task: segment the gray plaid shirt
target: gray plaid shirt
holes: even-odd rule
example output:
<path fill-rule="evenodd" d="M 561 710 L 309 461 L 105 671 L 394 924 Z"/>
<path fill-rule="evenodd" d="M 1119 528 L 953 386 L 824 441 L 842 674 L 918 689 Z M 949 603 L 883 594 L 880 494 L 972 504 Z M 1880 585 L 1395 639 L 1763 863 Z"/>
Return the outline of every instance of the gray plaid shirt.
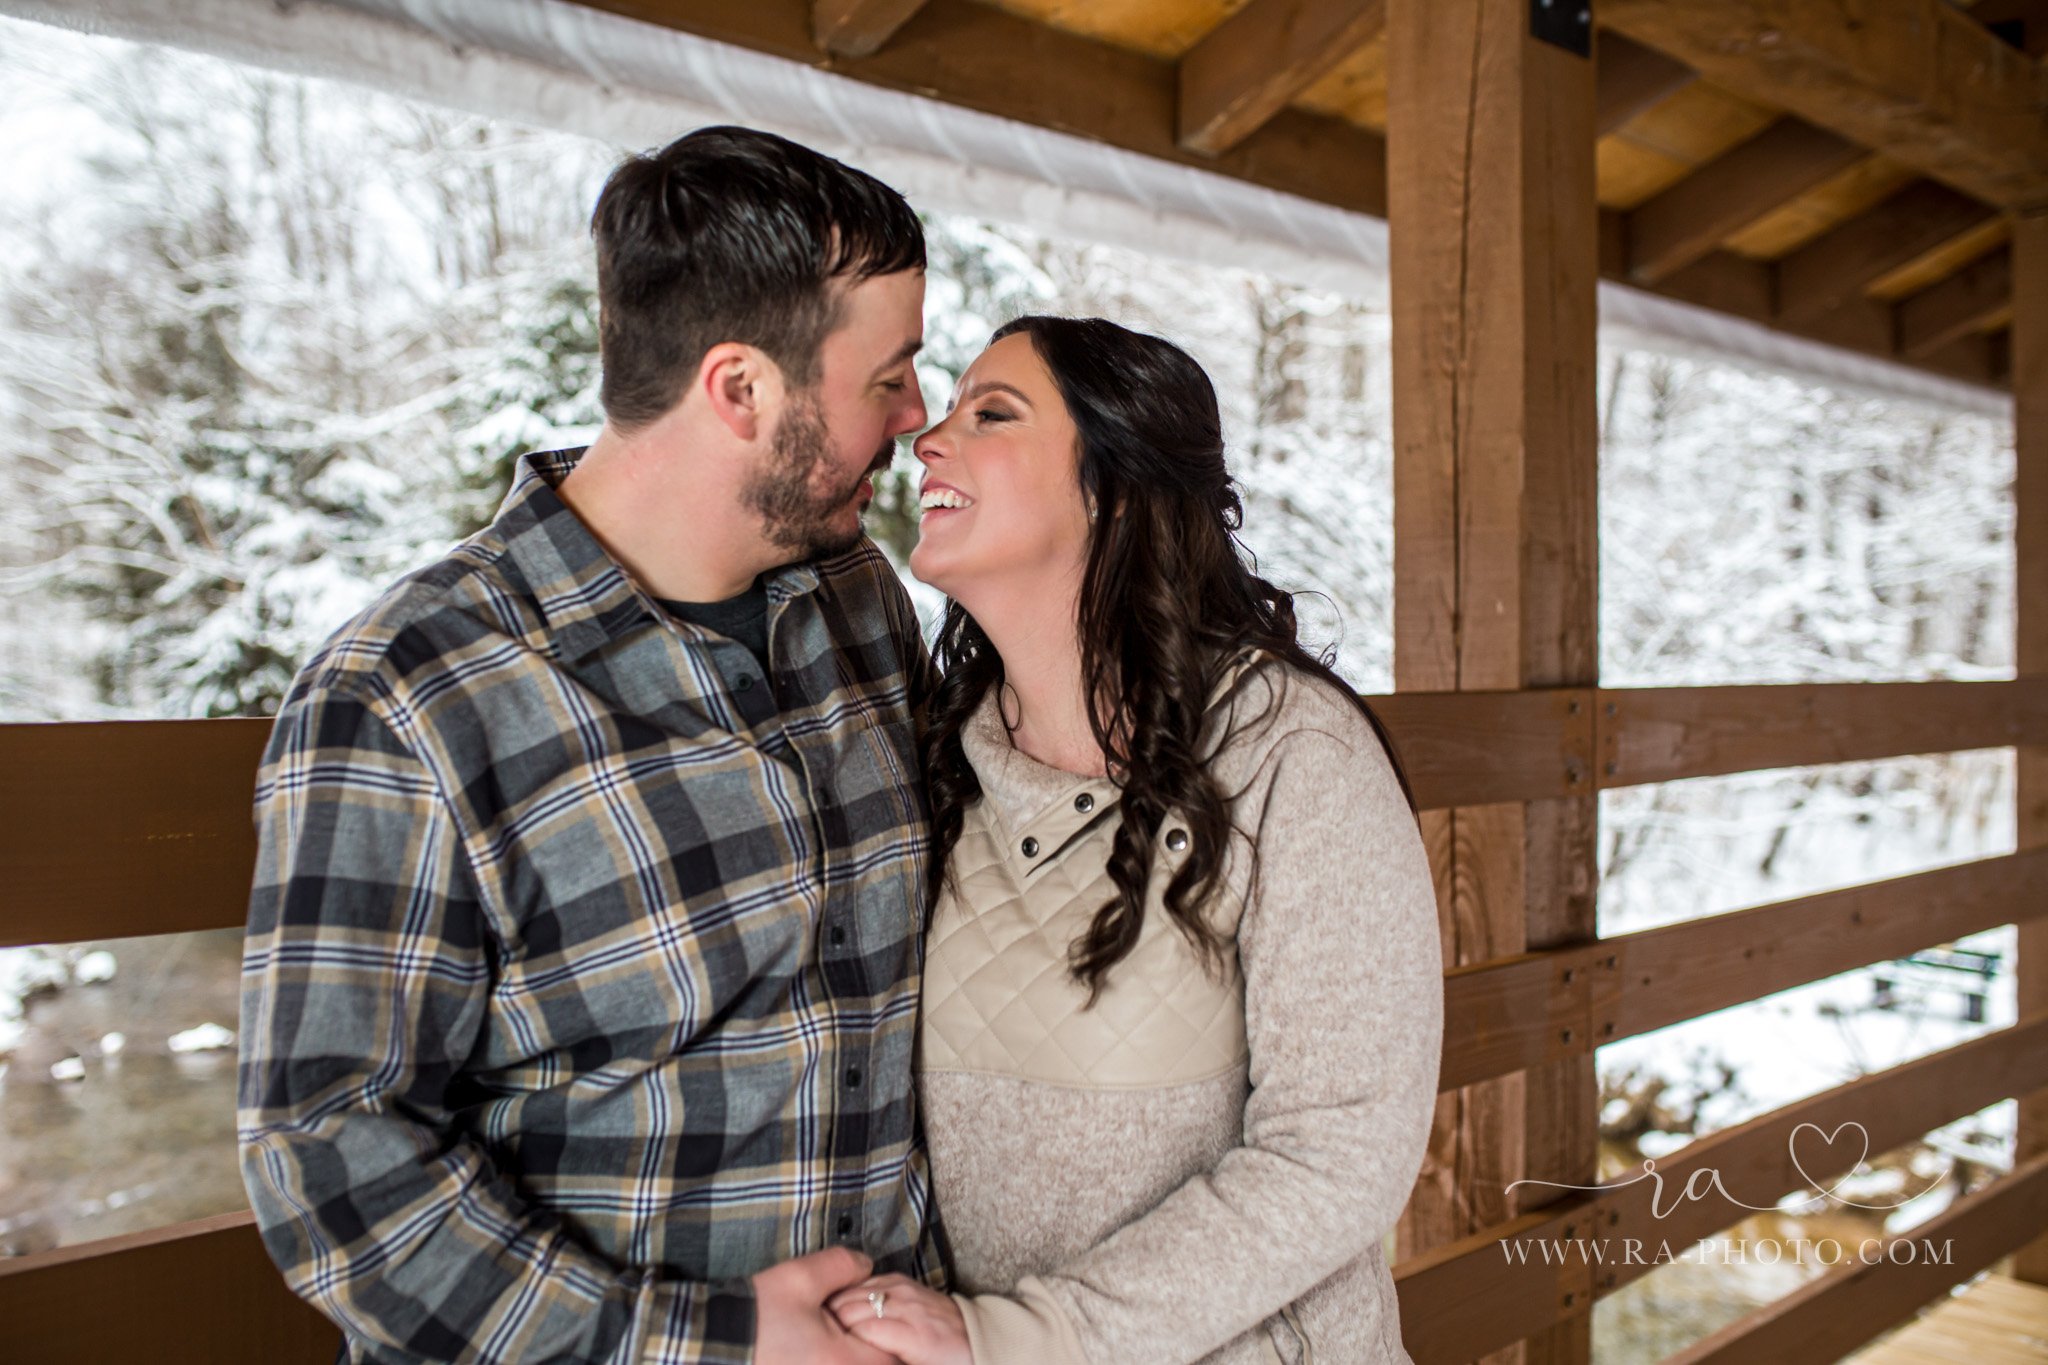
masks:
<path fill-rule="evenodd" d="M 292 1287 L 341 1324 L 357 1361 L 749 1361 L 755 1313 L 747 1276 L 779 1260 L 843 1242 L 941 1288 L 946 1280 L 911 1084 L 929 837 L 912 716 L 932 677 L 907 594 L 873 544 L 768 576 L 773 717 L 786 749 L 749 725 L 720 653 L 743 646 L 667 616 L 627 576 L 553 491 L 581 452 L 530 455 L 494 524 L 392 590 L 329 641 L 299 674 L 277 718 L 255 791 L 260 850 L 245 947 L 238 1122 L 244 1176 L 266 1244 Z"/>

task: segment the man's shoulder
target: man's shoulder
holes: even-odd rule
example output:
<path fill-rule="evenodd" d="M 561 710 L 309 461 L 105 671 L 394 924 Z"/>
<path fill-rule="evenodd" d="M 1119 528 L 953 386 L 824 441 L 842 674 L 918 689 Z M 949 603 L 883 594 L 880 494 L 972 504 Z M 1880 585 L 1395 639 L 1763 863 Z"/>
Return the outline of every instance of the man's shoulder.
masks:
<path fill-rule="evenodd" d="M 527 633 L 529 604 L 501 577 L 497 547 L 482 535 L 457 545 L 441 558 L 396 580 L 356 615 L 336 629 L 301 667 L 284 701 L 283 709 L 337 699 L 376 705 L 416 688 L 422 675 L 445 670 L 453 660 L 493 637 Z"/>

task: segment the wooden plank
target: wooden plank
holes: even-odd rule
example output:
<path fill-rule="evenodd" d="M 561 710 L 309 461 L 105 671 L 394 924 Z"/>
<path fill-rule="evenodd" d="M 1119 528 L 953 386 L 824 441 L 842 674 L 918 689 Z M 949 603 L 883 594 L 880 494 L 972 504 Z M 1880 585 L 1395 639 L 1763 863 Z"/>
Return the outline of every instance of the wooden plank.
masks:
<path fill-rule="evenodd" d="M 2048 72 L 1944 0 L 1719 0 L 1601 0 L 1599 21 L 1698 70 L 1704 77 L 1743 96 L 1802 117 L 1996 206 L 2019 207 L 2048 202 L 2048 125 L 2039 112 L 2048 105 Z"/>
<path fill-rule="evenodd" d="M 1557 1203 L 1400 1262 L 1394 1268 L 1405 1345 L 1418 1365 L 1468 1361 L 1564 1319 L 1656 1268 L 1660 1248 L 1669 1247 L 1668 1259 L 1795 1191 L 1824 1189 L 1865 1154 L 1865 1143 L 1842 1139 L 1844 1129 L 1859 1130 L 1871 1154 L 1884 1152 L 1964 1116 L 2048 1082 L 2048 1010 L 1963 1043 L 1851 1082 L 1695 1141 L 1657 1161 L 1655 1181 L 1637 1174 L 1589 1191 L 1568 1191 Z M 1540 1244 L 1564 1248 L 1563 1257 L 1540 1255 Z M 1749 1359 L 1780 1360 L 1763 1351 Z"/>
<path fill-rule="evenodd" d="M 1598 682 L 1595 355 L 1599 229 L 1594 177 L 1594 75 L 1590 61 L 1531 37 L 1527 0 L 1393 0 L 1388 9 L 1388 132 L 1395 457 L 1395 675 L 1397 692 L 1586 688 Z M 1395 1234 L 1404 1257 L 1532 1210 L 1534 1185 L 1509 1194 L 1517 1178 L 1590 1182 L 1596 1169 L 1598 1092 L 1591 1055 L 1581 1054 L 1441 1096 L 1425 1168 Z M 1593 940 L 1597 799 L 1588 792 L 1508 805 L 1459 806 L 1424 827 L 1440 897 L 1448 966 Z M 1590 1359 L 1590 1318 L 1584 1311 L 1538 1333 L 1517 1357 L 1533 1365 L 1558 1365 Z"/>
<path fill-rule="evenodd" d="M 1869 155 L 1860 146 L 1795 118 L 1784 118 L 1633 210 L 1628 216 L 1629 272 L 1632 281 L 1655 281 L 1709 254 L 1726 238 Z"/>
<path fill-rule="evenodd" d="M 271 725 L 265 720 L 0 724 L 0 873 L 8 887 L 5 908 L 0 914 L 0 946 L 90 940 L 223 927 L 244 922 L 255 858 L 252 806 L 256 768 Z"/>
<path fill-rule="evenodd" d="M 1693 84 L 1699 78 L 1691 68 L 1608 29 L 1595 29 L 1596 80 L 1595 133 L 1603 138 L 1646 110 Z"/>
<path fill-rule="evenodd" d="M 1844 1360 L 1842 1365 L 1955 1365 L 1959 1360 L 1974 1365 L 2039 1365 L 2048 1348 L 2048 1289 L 1994 1273 L 1985 1276 L 1883 1341 L 1859 1351 Z"/>
<path fill-rule="evenodd" d="M 1924 179 L 1897 193 L 1872 210 L 1838 226 L 1777 262 L 1778 293 L 1776 315 L 1786 319 L 1810 319 L 1859 296 L 1873 282 L 1941 248 L 1953 239 L 1980 230 L 1997 215 L 1978 200 Z"/>
<path fill-rule="evenodd" d="M 1385 29 L 1385 0 L 1251 0 L 1190 50 L 1179 64 L 1178 139 L 1183 148 L 1213 156 L 1235 146 Z"/>
<path fill-rule="evenodd" d="M 2021 673 L 2048 673 L 2048 215 L 2016 215 L 2012 244 L 2014 275 L 2013 372 L 2015 448 L 2016 662 Z M 2016 749 L 2015 843 L 2022 850 L 2048 847 L 2048 740 L 2034 735 Z M 2016 991 L 2020 1010 L 2048 1009 L 2048 925 L 2037 920 L 2018 929 Z M 2017 1158 L 2024 1160 L 2048 1154 L 2048 1092 L 2038 1092 L 2020 1099 L 2017 1129 Z M 2042 1234 L 2016 1253 L 2012 1273 L 2029 1282 L 2048 1284 L 2048 1234 Z"/>
<path fill-rule="evenodd" d="M 1906 1232 L 1882 1239 L 1882 1250 L 1873 1252 L 1874 1263 L 1853 1262 L 1833 1269 L 1666 1360 L 1665 1365 L 1747 1365 L 1761 1359 L 1793 1365 L 1829 1365 L 1877 1333 L 1910 1318 L 1917 1309 L 1963 1279 L 2019 1246 L 2048 1224 L 2048 1152 L 2017 1164 L 2011 1172 Z"/>
<path fill-rule="evenodd" d="M 1595 744 L 1593 689 L 1554 688 L 1529 690 L 1382 694 L 1365 698 L 1393 735 L 1420 807 L 1426 810 L 1563 796 L 1592 790 Z"/>
<path fill-rule="evenodd" d="M 815 44 L 822 50 L 837 55 L 857 57 L 869 55 L 879 50 L 909 18 L 921 8 L 927 0 L 814 0 L 812 25 Z"/>
<path fill-rule="evenodd" d="M 2048 674 L 2004 682 L 1927 682 L 1764 685 L 1686 688 L 1604 689 L 1598 693 L 1599 778 L 1602 788 L 1786 767 L 1873 760 L 1906 755 L 2048 742 Z"/>
<path fill-rule="evenodd" d="M 262 1246 L 251 1212 L 244 1211 L 14 1259 L 0 1259 L 0 1320 L 5 1322 L 5 1358 L 22 1362 L 150 1362 L 161 1365 L 332 1365 L 341 1344 L 339 1330 L 287 1287 Z"/>
<path fill-rule="evenodd" d="M 1438 1085 L 1445 1091 L 1565 1057 L 2008 923 L 2031 924 L 2048 912 L 2048 847 L 1897 877 L 1604 939 L 1453 968 L 1446 973 L 1446 1027 Z"/>
<path fill-rule="evenodd" d="M 2009 247 L 1999 248 L 1936 284 L 1900 301 L 1897 306 L 1899 347 L 1904 355 L 1920 356 L 1951 341 L 1991 327 L 2012 309 L 2012 255 Z"/>
<path fill-rule="evenodd" d="M 1234 148 L 1213 159 L 1188 150 L 1177 139 L 1178 80 L 1175 63 L 1040 24 L 969 0 L 928 0 L 877 53 L 857 58 L 821 52 L 814 43 L 808 7 L 757 0 L 577 0 L 588 6 L 742 46 L 881 86 L 1080 136 L 1375 216 L 1385 216 L 1384 143 L 1375 134 L 1330 117 L 1286 110 Z"/>

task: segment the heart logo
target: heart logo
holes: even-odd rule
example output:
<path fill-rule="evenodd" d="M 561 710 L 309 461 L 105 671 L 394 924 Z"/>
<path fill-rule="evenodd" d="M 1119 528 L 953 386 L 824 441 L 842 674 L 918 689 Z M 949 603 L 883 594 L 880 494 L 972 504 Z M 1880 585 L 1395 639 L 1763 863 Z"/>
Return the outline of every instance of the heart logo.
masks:
<path fill-rule="evenodd" d="M 1841 1169 L 1845 1173 L 1833 1185 L 1825 1187 L 1809 1173 L 1798 1154 L 1800 1134 L 1809 1129 L 1817 1135 L 1821 1135 L 1820 1127 L 1810 1122 L 1803 1122 L 1796 1126 L 1788 1138 L 1788 1154 L 1796 1170 L 1824 1199 L 1831 1196 L 1836 1188 L 1850 1177 L 1868 1155 L 1869 1141 L 1867 1132 L 1861 1124 L 1853 1121 L 1846 1121 L 1820 1139 L 1827 1146 L 1820 1162 L 1823 1169 Z M 1852 1161 L 1842 1162 L 1835 1150 L 1836 1139 L 1846 1128 L 1853 1128 L 1861 1143 L 1860 1151 Z"/>

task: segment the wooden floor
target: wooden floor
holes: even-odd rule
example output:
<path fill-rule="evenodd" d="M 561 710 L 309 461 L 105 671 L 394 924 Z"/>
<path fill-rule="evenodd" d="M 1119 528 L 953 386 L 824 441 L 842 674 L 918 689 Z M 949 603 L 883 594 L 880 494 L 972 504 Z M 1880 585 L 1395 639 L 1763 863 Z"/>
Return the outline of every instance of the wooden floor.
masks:
<path fill-rule="evenodd" d="M 1993 1273 L 1877 1343 L 1845 1359 L 1843 1365 L 2039 1365 L 2048 1362 L 2048 1288 Z"/>

